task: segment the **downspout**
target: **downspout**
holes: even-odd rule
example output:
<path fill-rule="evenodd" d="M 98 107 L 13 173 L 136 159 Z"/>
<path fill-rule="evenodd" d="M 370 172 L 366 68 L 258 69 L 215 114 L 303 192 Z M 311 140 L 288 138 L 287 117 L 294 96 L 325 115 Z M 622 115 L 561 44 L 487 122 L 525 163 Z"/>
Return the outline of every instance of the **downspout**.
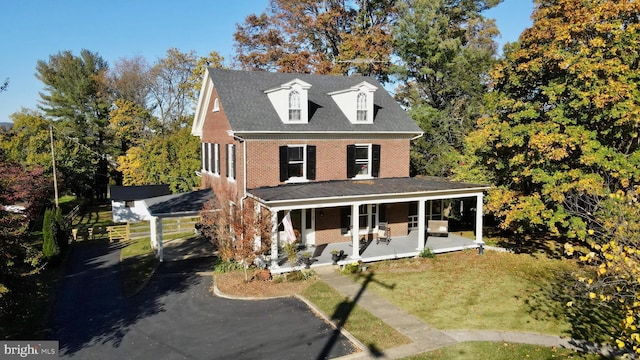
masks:
<path fill-rule="evenodd" d="M 412 138 L 410 138 L 410 142 L 411 141 L 421 138 L 424 134 L 424 132 L 423 132 L 418 135 Z"/>

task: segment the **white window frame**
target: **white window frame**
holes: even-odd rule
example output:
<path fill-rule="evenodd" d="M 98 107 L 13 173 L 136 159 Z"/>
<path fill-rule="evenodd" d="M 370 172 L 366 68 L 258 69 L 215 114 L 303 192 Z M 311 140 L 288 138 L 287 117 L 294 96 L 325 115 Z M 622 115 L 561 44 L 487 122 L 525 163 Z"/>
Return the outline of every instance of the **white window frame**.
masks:
<path fill-rule="evenodd" d="M 302 122 L 302 112 L 301 99 L 302 97 L 299 91 L 295 90 L 290 90 L 288 97 L 288 121 L 292 123 L 298 123 Z M 291 116 L 294 114 L 298 115 L 295 117 Z"/>
<path fill-rule="evenodd" d="M 354 178 L 358 179 L 365 178 L 372 178 L 372 174 L 371 176 L 372 170 L 372 144 L 355 144 L 356 150 L 356 155 L 357 153 L 358 148 L 362 148 L 366 147 L 367 149 L 367 158 L 366 163 L 362 160 L 359 162 L 357 157 L 354 157 L 355 165 L 362 164 L 366 164 L 367 168 L 367 172 L 366 174 L 362 174 L 356 173 Z"/>
<path fill-rule="evenodd" d="M 229 174 L 227 175 L 228 179 L 233 180 L 235 181 L 236 177 L 236 169 L 235 148 L 235 144 L 227 144 L 227 162 Z"/>
<path fill-rule="evenodd" d="M 208 151 L 208 162 L 207 166 L 208 166 L 207 170 L 209 173 L 213 173 L 213 155 L 214 157 L 213 148 L 213 144 L 211 143 L 207 143 Z"/>
<path fill-rule="evenodd" d="M 287 165 L 294 163 L 297 164 L 302 164 L 303 172 L 303 177 L 294 177 L 290 176 L 285 182 L 287 183 L 294 182 L 304 182 L 308 181 L 307 176 L 307 144 L 297 144 L 295 145 L 287 145 L 288 148 L 302 148 L 302 157 L 303 157 L 302 161 L 294 161 L 288 160 Z"/>
<path fill-rule="evenodd" d="M 215 98 L 214 101 L 212 112 L 219 112 L 220 110 L 219 103 L 219 99 L 217 98 Z"/>
<path fill-rule="evenodd" d="M 367 111 L 368 110 L 367 105 L 367 96 L 368 95 L 363 92 L 359 92 L 356 99 L 356 121 L 359 122 L 369 122 Z"/>
<path fill-rule="evenodd" d="M 203 172 L 207 171 L 206 166 L 206 159 L 207 143 L 203 143 L 205 142 L 201 143 L 201 160 L 202 170 Z"/>
<path fill-rule="evenodd" d="M 212 145 L 214 145 L 214 165 L 213 172 L 214 174 L 219 176 L 220 174 L 220 144 L 216 143 Z"/>

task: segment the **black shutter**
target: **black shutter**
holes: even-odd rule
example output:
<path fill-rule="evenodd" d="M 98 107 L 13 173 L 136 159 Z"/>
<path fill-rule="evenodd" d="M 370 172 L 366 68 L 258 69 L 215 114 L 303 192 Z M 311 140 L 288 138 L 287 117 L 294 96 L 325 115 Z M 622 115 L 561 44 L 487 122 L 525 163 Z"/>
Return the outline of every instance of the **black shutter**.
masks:
<path fill-rule="evenodd" d="M 225 144 L 226 152 L 225 150 L 226 160 L 225 162 L 226 166 L 225 168 L 226 170 L 225 176 L 228 177 L 229 177 L 230 173 L 230 156 L 229 154 L 230 148 L 229 144 Z"/>
<path fill-rule="evenodd" d="M 381 149 L 381 145 L 377 145 L 375 144 L 373 145 L 372 146 L 372 171 L 371 175 L 374 177 L 379 177 L 380 169 L 380 161 Z"/>
<path fill-rule="evenodd" d="M 236 149 L 235 145 L 230 145 L 232 157 L 232 161 L 233 169 L 232 168 L 233 179 L 236 179 L 237 175 L 236 168 Z"/>
<path fill-rule="evenodd" d="M 288 146 L 280 146 L 279 149 L 279 154 L 280 176 L 280 181 L 282 182 L 286 181 L 289 177 L 288 172 Z"/>
<path fill-rule="evenodd" d="M 315 180 L 316 178 L 316 146 L 312 145 L 307 145 L 307 179 L 310 180 Z"/>
<path fill-rule="evenodd" d="M 347 178 L 351 178 L 355 177 L 355 149 L 356 149 L 355 145 L 347 145 L 347 159 L 346 163 L 347 169 Z"/>

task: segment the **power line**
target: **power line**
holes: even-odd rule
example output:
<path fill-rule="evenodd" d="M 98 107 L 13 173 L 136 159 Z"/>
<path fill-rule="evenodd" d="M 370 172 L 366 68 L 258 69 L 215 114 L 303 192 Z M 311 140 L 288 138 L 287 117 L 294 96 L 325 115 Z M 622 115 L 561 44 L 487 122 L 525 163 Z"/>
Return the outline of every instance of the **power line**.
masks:
<path fill-rule="evenodd" d="M 103 154 L 98 152 L 79 142 L 77 138 L 73 138 L 67 135 L 61 130 L 59 129 L 52 123 L 51 126 L 54 129 L 61 135 L 68 140 L 72 141 L 72 142 L 93 154 L 99 158 L 104 160 L 108 162 L 113 168 L 116 168 L 120 165 L 115 161 L 114 161 L 112 156 L 108 154 Z"/>

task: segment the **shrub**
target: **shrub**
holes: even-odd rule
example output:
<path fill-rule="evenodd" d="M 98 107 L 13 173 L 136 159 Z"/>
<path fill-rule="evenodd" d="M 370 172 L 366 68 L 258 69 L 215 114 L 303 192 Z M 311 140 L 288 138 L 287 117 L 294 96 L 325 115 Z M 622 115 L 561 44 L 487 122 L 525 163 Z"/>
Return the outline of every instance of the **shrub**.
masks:
<path fill-rule="evenodd" d="M 48 261 L 60 254 L 60 250 L 56 241 L 58 229 L 55 211 L 52 209 L 46 209 L 44 216 L 43 225 L 43 255 Z"/>
<path fill-rule="evenodd" d="M 425 258 L 435 258 L 435 255 L 430 248 L 424 248 L 420 254 L 419 255 L 420 257 Z"/>
<path fill-rule="evenodd" d="M 252 280 L 267 281 L 271 280 L 272 276 L 270 270 L 266 269 L 257 269 L 259 270 L 255 270 L 251 279 Z"/>
<path fill-rule="evenodd" d="M 220 259 L 216 259 L 214 263 L 214 270 L 212 270 L 216 273 L 225 273 L 240 270 L 244 269 L 243 268 L 242 264 L 238 263 L 234 261 L 225 261 Z"/>

